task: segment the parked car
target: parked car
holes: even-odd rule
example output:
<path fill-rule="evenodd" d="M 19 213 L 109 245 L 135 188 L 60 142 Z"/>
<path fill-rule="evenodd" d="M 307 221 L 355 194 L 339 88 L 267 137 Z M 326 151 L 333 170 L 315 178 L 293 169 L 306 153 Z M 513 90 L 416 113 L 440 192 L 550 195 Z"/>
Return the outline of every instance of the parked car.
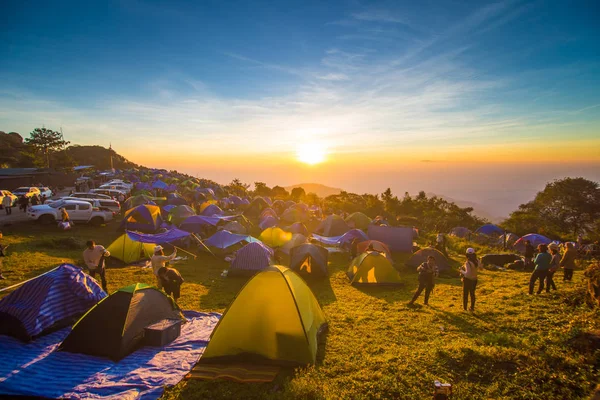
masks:
<path fill-rule="evenodd" d="M 114 216 L 120 213 L 121 207 L 118 201 L 110 199 L 101 199 L 81 198 L 69 197 L 65 197 L 60 200 L 75 200 L 86 201 L 93 205 L 92 206 L 104 211 L 110 211 Z"/>
<path fill-rule="evenodd" d="M 100 225 L 113 219 L 112 212 L 107 211 L 103 211 L 96 207 L 93 207 L 88 201 L 80 200 L 60 200 L 48 204 L 32 206 L 28 209 L 27 214 L 30 219 L 37 221 L 41 223 L 48 224 L 61 220 L 61 208 L 65 208 L 69 215 L 70 220 L 74 222 L 79 222 L 90 223 L 96 225 Z"/>
<path fill-rule="evenodd" d="M 93 189 L 89 191 L 92 193 L 97 193 L 107 195 L 111 197 L 113 199 L 117 199 L 120 194 L 121 194 L 126 198 L 128 197 L 127 193 L 126 193 L 122 191 L 111 189 Z"/>
<path fill-rule="evenodd" d="M 37 195 L 41 196 L 40 190 L 36 187 L 19 187 L 19 188 L 11 192 L 15 195 L 19 197 L 21 196 L 32 197 L 35 195 Z"/>
<path fill-rule="evenodd" d="M 46 198 L 49 199 L 53 197 L 55 195 L 49 187 L 38 187 L 38 188 L 40 192 L 40 197 L 41 197 L 46 194 Z"/>
<path fill-rule="evenodd" d="M 11 198 L 12 199 L 11 203 L 14 207 L 16 205 L 18 200 L 18 196 L 14 195 L 14 194 L 7 190 L 0 190 L 0 208 L 2 208 L 2 204 L 4 200 L 4 197 L 7 196 Z"/>
<path fill-rule="evenodd" d="M 112 199 L 112 197 L 108 195 L 98 193 L 86 192 L 78 192 L 74 193 L 67 197 L 76 198 L 99 199 L 113 200 Z"/>
<path fill-rule="evenodd" d="M 130 190 L 133 189 L 133 183 L 129 182 L 130 181 L 125 181 L 118 179 L 113 179 L 103 184 L 106 185 L 120 185 L 128 187 Z"/>
<path fill-rule="evenodd" d="M 99 185 L 99 189 L 108 189 L 117 190 L 123 192 L 127 195 L 131 192 L 131 188 L 127 186 L 120 184 L 104 184 L 100 186 Z"/>

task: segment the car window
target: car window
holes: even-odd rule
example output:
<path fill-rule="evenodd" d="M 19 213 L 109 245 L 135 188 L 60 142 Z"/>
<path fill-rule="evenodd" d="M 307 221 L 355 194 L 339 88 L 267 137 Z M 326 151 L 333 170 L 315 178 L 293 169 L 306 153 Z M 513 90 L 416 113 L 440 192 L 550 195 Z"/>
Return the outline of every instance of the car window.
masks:
<path fill-rule="evenodd" d="M 63 207 L 67 210 L 67 211 L 76 210 L 76 204 L 68 204 Z"/>
<path fill-rule="evenodd" d="M 64 205 L 64 201 L 58 201 L 48 204 L 49 207 L 54 208 L 56 209 L 62 207 L 60 206 Z"/>
<path fill-rule="evenodd" d="M 107 207 L 111 207 L 114 206 L 113 202 L 104 200 L 105 201 L 100 201 L 100 205 Z"/>
<path fill-rule="evenodd" d="M 79 210 L 88 210 L 92 207 L 91 206 L 90 204 L 81 204 L 79 205 L 78 205 Z"/>

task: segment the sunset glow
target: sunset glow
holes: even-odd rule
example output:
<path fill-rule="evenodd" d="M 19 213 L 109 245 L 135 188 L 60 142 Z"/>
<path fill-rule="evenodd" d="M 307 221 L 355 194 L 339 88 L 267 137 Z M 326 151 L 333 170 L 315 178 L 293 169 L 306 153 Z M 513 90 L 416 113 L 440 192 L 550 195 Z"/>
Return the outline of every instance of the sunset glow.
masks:
<path fill-rule="evenodd" d="M 297 160 L 301 162 L 309 165 L 313 165 L 321 163 L 325 161 L 326 155 L 326 151 L 325 147 L 321 144 L 317 142 L 306 142 L 308 143 L 303 143 L 298 146 L 296 153 Z"/>

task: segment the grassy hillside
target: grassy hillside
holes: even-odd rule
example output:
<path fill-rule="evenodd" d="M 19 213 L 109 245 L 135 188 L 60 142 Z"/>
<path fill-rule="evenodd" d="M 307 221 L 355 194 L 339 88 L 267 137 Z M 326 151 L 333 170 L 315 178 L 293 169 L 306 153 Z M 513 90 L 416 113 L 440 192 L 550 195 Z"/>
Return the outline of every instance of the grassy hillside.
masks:
<path fill-rule="evenodd" d="M 92 165 L 96 167 L 96 169 L 103 170 L 110 169 L 110 160 L 111 154 L 113 159 L 113 167 L 116 169 L 127 169 L 139 167 L 124 157 L 118 154 L 113 150 L 98 145 L 90 146 L 73 145 L 67 148 L 68 155 L 75 161 L 76 165 Z"/>
<path fill-rule="evenodd" d="M 319 349 L 318 365 L 281 373 L 275 382 L 267 384 L 239 384 L 226 381 L 217 382 L 185 381 L 166 391 L 165 399 L 298 399 L 412 399 L 431 398 L 433 381 L 437 379 L 454 384 L 454 399 L 585 399 L 598 379 L 596 369 L 600 364 L 599 354 L 586 344 L 585 335 L 600 329 L 599 314 L 581 304 L 582 273 L 577 271 L 574 283 L 564 284 L 558 280 L 559 292 L 530 297 L 526 290 L 529 274 L 515 271 L 500 272 L 482 271 L 478 288 L 478 301 L 475 314 L 462 312 L 461 283 L 455 271 L 438 280 L 429 306 L 410 307 L 406 305 L 417 285 L 416 273 L 404 268 L 405 257 L 397 257 L 396 262 L 404 284 L 397 288 L 357 288 L 349 285 L 345 273 L 348 257 L 335 253 L 330 260 L 330 278 L 309 283 L 329 320 L 329 331 Z M 72 232 L 59 232 L 54 228 L 25 223 L 17 226 L 5 226 L 3 243 L 10 244 L 9 255 L 5 260 L 5 274 L 9 279 L 0 283 L 4 287 L 34 276 L 63 262 L 81 263 L 82 242 L 90 238 L 107 245 L 118 236 L 114 222 L 109 226 L 98 228 L 77 225 Z M 181 308 L 222 312 L 245 282 L 243 279 L 221 278 L 220 273 L 228 265 L 202 253 L 197 260 L 177 265 L 186 281 L 180 301 Z M 150 270 L 137 267 L 109 268 L 107 276 L 110 291 L 135 282 L 154 283 Z M 468 243 L 458 242 L 451 245 L 462 253 Z M 455 269 L 460 257 L 453 253 Z"/>

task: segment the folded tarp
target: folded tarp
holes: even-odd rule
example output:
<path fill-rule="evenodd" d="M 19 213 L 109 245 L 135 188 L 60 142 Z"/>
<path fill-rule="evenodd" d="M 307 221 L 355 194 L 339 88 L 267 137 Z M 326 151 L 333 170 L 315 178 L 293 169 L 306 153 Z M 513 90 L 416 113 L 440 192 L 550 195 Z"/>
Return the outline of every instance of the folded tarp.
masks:
<path fill-rule="evenodd" d="M 155 234 L 147 234 L 138 232 L 126 231 L 127 234 L 130 239 L 137 242 L 158 244 L 169 243 L 189 236 L 191 233 L 175 228 L 173 228 L 167 231 Z"/>
<path fill-rule="evenodd" d="M 138 399 L 150 400 L 157 399 L 163 394 L 165 386 L 175 386 L 192 368 L 206 348 L 209 338 L 221 314 L 184 311 L 184 315 L 189 322 L 181 326 L 181 335 L 173 342 L 163 347 L 143 347 L 116 363 L 108 359 L 85 355 L 60 351 L 55 351 L 61 342 L 68 334 L 70 329 L 66 328 L 42 337 L 32 342 L 26 344 L 7 336 L 0 336 L 0 395 L 33 397 L 81 399 L 85 398 Z"/>
<path fill-rule="evenodd" d="M 354 229 L 347 232 L 343 235 L 332 237 L 321 236 L 316 234 L 312 234 L 312 238 L 323 244 L 327 246 L 341 246 L 352 242 L 355 238 L 361 241 L 369 240 L 368 239 L 367 235 L 363 232 L 357 229 Z"/>

